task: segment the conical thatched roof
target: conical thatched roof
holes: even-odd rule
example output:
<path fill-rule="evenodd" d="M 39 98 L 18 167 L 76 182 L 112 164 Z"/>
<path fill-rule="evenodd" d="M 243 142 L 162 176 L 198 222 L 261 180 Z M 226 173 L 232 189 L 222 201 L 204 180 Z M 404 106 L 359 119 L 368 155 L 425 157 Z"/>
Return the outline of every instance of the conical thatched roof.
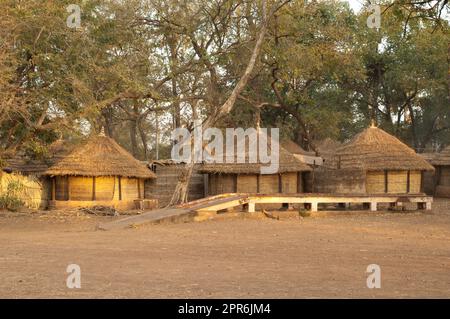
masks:
<path fill-rule="evenodd" d="M 261 174 L 261 168 L 269 166 L 271 164 L 257 163 L 249 163 L 250 153 L 249 155 L 248 139 L 246 139 L 245 156 L 245 163 L 237 163 L 236 150 L 233 158 L 224 151 L 222 155 L 223 163 L 204 163 L 198 170 L 205 173 L 224 173 L 247 174 Z M 279 149 L 278 173 L 288 172 L 311 171 L 311 168 L 306 164 L 302 162 L 280 145 L 278 143 Z M 266 143 L 267 147 L 267 153 L 271 155 L 272 148 L 271 141 L 266 134 L 259 130 L 258 131 L 258 137 L 262 143 Z M 232 161 L 232 163 L 226 163 L 228 157 L 228 161 Z"/>
<path fill-rule="evenodd" d="M 359 168 L 367 170 L 435 170 L 432 166 L 412 149 L 395 137 L 376 127 L 372 126 L 355 136 L 350 142 L 339 148 L 336 152 L 336 161 L 340 164 L 340 168 Z"/>
<path fill-rule="evenodd" d="M 134 158 L 134 157 L 111 138 L 105 136 L 102 134 L 91 138 L 85 143 L 76 147 L 69 153 L 45 171 L 44 174 L 53 176 L 62 175 L 85 176 L 116 176 L 146 178 L 156 178 L 156 175 L 143 163 Z"/>
<path fill-rule="evenodd" d="M 431 160 L 430 159 L 431 164 L 438 166 L 449 165 L 450 165 L 450 146 L 449 146 L 445 148 L 440 152 L 435 154 Z"/>

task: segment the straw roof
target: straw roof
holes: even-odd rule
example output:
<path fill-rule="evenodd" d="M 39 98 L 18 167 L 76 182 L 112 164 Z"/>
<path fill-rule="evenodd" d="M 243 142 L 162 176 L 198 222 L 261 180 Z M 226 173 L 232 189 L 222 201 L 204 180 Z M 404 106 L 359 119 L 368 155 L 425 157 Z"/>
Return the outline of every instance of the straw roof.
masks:
<path fill-rule="evenodd" d="M 298 154 L 303 155 L 314 156 L 316 155 L 315 152 L 311 151 L 307 151 L 305 150 L 299 145 L 293 141 L 291 140 L 286 140 L 281 142 L 281 146 L 286 150 L 292 154 Z"/>
<path fill-rule="evenodd" d="M 438 166 L 442 166 L 449 165 L 450 167 L 450 146 L 448 146 L 441 151 L 442 152 L 436 153 L 434 155 L 429 161 L 432 165 Z"/>
<path fill-rule="evenodd" d="M 146 178 L 156 178 L 156 175 L 143 163 L 134 158 L 134 157 L 111 138 L 100 134 L 100 135 L 92 137 L 85 143 L 76 147 L 69 153 L 44 172 L 45 175 L 50 175 L 54 176 L 61 175 L 86 176 L 116 176 Z"/>
<path fill-rule="evenodd" d="M 249 163 L 249 153 L 248 140 L 246 137 L 245 158 L 245 163 L 237 163 L 237 159 L 236 150 L 234 156 L 229 155 L 224 152 L 220 155 L 223 156 L 223 163 L 204 163 L 199 169 L 200 172 L 209 173 L 223 173 L 246 174 L 261 174 L 261 168 L 270 166 L 270 163 Z M 302 162 L 280 145 L 278 144 L 279 149 L 278 168 L 278 173 L 305 171 L 311 171 L 311 168 L 306 164 Z M 267 153 L 271 154 L 272 150 L 271 139 L 268 138 L 266 134 L 259 130 L 258 137 L 262 143 L 266 143 L 267 147 Z M 231 163 L 227 163 L 227 161 L 231 161 Z"/>
<path fill-rule="evenodd" d="M 336 152 L 336 161 L 340 163 L 340 168 L 360 168 L 366 170 L 435 170 L 432 166 L 412 149 L 395 137 L 374 126 L 371 126 L 355 136 L 351 141 L 340 148 Z"/>

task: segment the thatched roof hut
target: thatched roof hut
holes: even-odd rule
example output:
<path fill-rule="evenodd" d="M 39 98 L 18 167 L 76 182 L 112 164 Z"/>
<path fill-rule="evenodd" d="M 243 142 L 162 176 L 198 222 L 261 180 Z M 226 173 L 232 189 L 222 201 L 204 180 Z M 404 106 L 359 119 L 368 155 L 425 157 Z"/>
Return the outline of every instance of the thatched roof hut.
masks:
<path fill-rule="evenodd" d="M 379 128 L 372 126 L 355 136 L 352 140 L 337 150 L 336 155 L 339 168 L 360 168 L 366 170 L 404 170 L 433 171 L 434 169 L 428 162 L 418 155 L 415 151 L 395 137 L 391 135 Z"/>
<path fill-rule="evenodd" d="M 450 197 L 450 145 L 438 153 L 432 153 L 422 154 L 425 159 L 435 167 L 436 171 L 435 175 L 429 178 L 429 182 L 427 184 L 429 191 L 437 196 Z"/>
<path fill-rule="evenodd" d="M 299 160 L 304 163 L 311 165 L 319 165 L 319 166 L 323 164 L 323 160 L 320 156 L 316 156 L 316 153 L 313 151 L 306 151 L 299 145 L 291 140 L 286 140 L 281 143 L 282 147 L 286 150 L 292 154 Z"/>
<path fill-rule="evenodd" d="M 323 165 L 328 167 L 333 166 L 333 164 L 334 156 L 338 148 L 342 146 L 342 144 L 338 141 L 334 140 L 330 138 L 326 138 L 326 139 L 316 142 L 316 147 L 318 154 L 323 160 L 324 164 Z"/>
<path fill-rule="evenodd" d="M 434 153 L 434 156 L 430 159 L 430 163 L 435 166 L 450 166 L 450 146 L 445 147 L 442 151 L 438 153 Z"/>
<path fill-rule="evenodd" d="M 222 174 L 226 173 L 247 174 L 258 174 L 261 172 L 261 168 L 270 164 L 256 163 L 249 163 L 250 156 L 248 146 L 245 149 L 245 163 L 237 163 L 237 151 L 234 152 L 234 156 L 231 160 L 224 150 L 223 155 L 223 163 L 204 163 L 200 169 L 203 173 L 218 173 Z M 310 171 L 311 169 L 309 166 L 295 158 L 292 154 L 285 149 L 278 143 L 279 154 L 278 161 L 278 173 L 305 171 Z M 270 153 L 272 152 L 271 140 L 265 134 L 260 131 L 257 137 L 262 140 L 262 143 L 267 143 L 267 152 Z M 248 139 L 246 139 L 246 143 L 248 143 Z"/>
<path fill-rule="evenodd" d="M 292 154 L 299 154 L 304 155 L 315 156 L 315 152 L 313 151 L 307 151 L 305 150 L 299 145 L 293 141 L 289 139 L 281 142 L 281 146 L 286 150 Z"/>
<path fill-rule="evenodd" d="M 144 198 L 144 180 L 157 177 L 146 164 L 139 161 L 112 139 L 102 134 L 89 138 L 87 142 L 79 145 L 48 168 L 42 173 L 52 179 L 52 199 L 50 203 L 50 207 L 64 207 L 101 205 L 114 206 L 123 209 L 130 209 L 134 207 L 133 201 Z"/>
<path fill-rule="evenodd" d="M 304 177 L 303 173 L 311 171 L 311 168 L 306 164 L 302 162 L 278 144 L 279 154 L 277 163 L 278 167 L 277 173 L 271 174 L 261 174 L 261 169 L 270 165 L 258 162 L 254 163 L 249 163 L 249 158 L 251 158 L 248 147 L 245 148 L 245 163 L 237 163 L 237 154 L 232 157 L 223 152 L 223 163 L 204 163 L 198 171 L 208 174 L 208 181 L 206 187 L 206 193 L 210 195 L 214 195 L 222 193 L 297 193 L 303 191 L 303 181 Z M 267 143 L 267 150 L 270 154 L 274 148 L 271 144 L 271 140 L 263 132 L 259 131 L 258 136 L 262 143 Z"/>
<path fill-rule="evenodd" d="M 77 176 L 116 176 L 142 178 L 156 178 L 156 175 L 143 163 L 134 158 L 132 155 L 111 138 L 101 134 L 100 135 L 92 137 L 84 144 L 78 146 L 49 168 L 44 173 L 45 175 L 58 176 L 68 175 Z"/>
<path fill-rule="evenodd" d="M 423 179 L 422 175 L 424 171 L 433 171 L 434 169 L 427 161 L 420 156 L 412 149 L 395 137 L 374 126 L 371 126 L 355 136 L 352 140 L 337 150 L 335 156 L 336 169 L 358 169 L 365 172 L 366 180 L 366 193 L 419 193 L 423 192 Z"/>

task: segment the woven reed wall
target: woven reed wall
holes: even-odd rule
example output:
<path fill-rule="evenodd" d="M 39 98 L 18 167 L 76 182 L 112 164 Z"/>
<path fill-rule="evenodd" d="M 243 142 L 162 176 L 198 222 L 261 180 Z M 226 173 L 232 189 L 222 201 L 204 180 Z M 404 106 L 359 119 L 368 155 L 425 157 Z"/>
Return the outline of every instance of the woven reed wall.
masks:
<path fill-rule="evenodd" d="M 67 188 L 68 177 L 66 176 L 56 176 L 55 179 L 55 196 L 56 200 L 68 200 L 68 186 Z"/>
<path fill-rule="evenodd" d="M 22 184 L 23 188 L 18 196 L 24 203 L 27 208 L 36 209 L 45 209 L 48 205 L 48 200 L 50 199 L 51 191 L 50 185 L 48 179 L 44 178 L 40 178 L 32 175 L 26 176 L 18 174 L 6 174 L 0 173 L 0 194 L 7 191 L 8 184 L 12 182 L 18 182 Z"/>
<path fill-rule="evenodd" d="M 114 194 L 116 181 L 115 177 L 96 177 L 95 180 L 95 200 L 99 200 L 97 201 L 104 200 L 113 200 L 114 198 Z"/>
<path fill-rule="evenodd" d="M 138 199 L 139 198 L 138 185 L 138 179 L 136 178 L 132 178 L 122 177 L 121 180 L 122 200 Z"/>
<path fill-rule="evenodd" d="M 272 174 L 268 175 L 260 175 L 260 193 L 265 194 L 275 193 L 279 193 L 279 178 L 278 174 Z"/>
<path fill-rule="evenodd" d="M 407 193 L 407 171 L 388 171 L 388 193 Z"/>
<path fill-rule="evenodd" d="M 307 182 L 309 175 L 310 177 L 311 172 L 298 172 L 297 175 L 297 192 L 300 193 L 307 192 L 307 185 L 306 180 Z"/>
<path fill-rule="evenodd" d="M 240 193 L 256 193 L 258 192 L 257 188 L 258 178 L 256 174 L 241 174 L 237 176 L 237 192 Z"/>
<path fill-rule="evenodd" d="M 439 185 L 446 186 L 450 186 L 450 166 L 441 166 L 440 171 L 441 172 L 440 175 Z"/>
<path fill-rule="evenodd" d="M 420 171 L 410 171 L 410 187 L 409 192 L 412 193 L 421 193 L 421 179 L 422 179 L 421 175 L 422 175 Z"/>
<path fill-rule="evenodd" d="M 216 180 L 215 184 L 216 190 L 216 194 L 227 193 L 232 193 L 236 192 L 235 185 L 237 176 L 234 174 L 216 174 Z"/>
<path fill-rule="evenodd" d="M 298 184 L 297 177 L 297 172 L 291 172 L 287 173 L 283 173 L 281 177 L 282 185 L 282 193 L 287 194 L 297 193 Z M 301 188 L 299 190 L 301 193 Z"/>
<path fill-rule="evenodd" d="M 426 171 L 423 175 L 423 182 L 424 192 L 428 195 L 433 195 L 435 194 L 436 180 L 438 172 L 438 168 L 436 168 L 436 172 Z"/>
<path fill-rule="evenodd" d="M 368 194 L 374 194 L 385 193 L 385 175 L 384 171 L 368 171 L 366 174 L 366 190 Z"/>
<path fill-rule="evenodd" d="M 236 175 L 234 174 L 209 174 L 208 179 L 208 189 L 209 195 L 215 195 L 225 193 L 232 193 L 236 192 Z"/>
<path fill-rule="evenodd" d="M 440 166 L 439 165 L 437 174 L 439 174 L 439 175 L 438 179 L 439 183 L 436 187 L 435 191 L 435 195 L 441 197 L 450 197 L 450 166 Z"/>
<path fill-rule="evenodd" d="M 354 169 L 341 169 L 339 170 L 322 167 L 309 175 L 309 179 L 307 183 L 311 185 L 309 189 L 313 192 L 320 193 L 353 194 L 366 194 L 366 176 L 364 170 Z"/>
<path fill-rule="evenodd" d="M 93 177 L 89 177 L 69 176 L 69 199 L 76 201 L 91 201 L 93 198 Z"/>
<path fill-rule="evenodd" d="M 161 208 L 169 204 L 178 181 L 179 176 L 183 171 L 185 166 L 178 164 L 172 164 L 163 166 L 157 165 L 155 171 L 157 178 L 145 181 L 145 198 L 157 199 Z M 188 194 L 188 200 L 196 200 L 204 197 L 204 179 L 203 174 L 199 174 L 195 167 L 190 180 Z"/>

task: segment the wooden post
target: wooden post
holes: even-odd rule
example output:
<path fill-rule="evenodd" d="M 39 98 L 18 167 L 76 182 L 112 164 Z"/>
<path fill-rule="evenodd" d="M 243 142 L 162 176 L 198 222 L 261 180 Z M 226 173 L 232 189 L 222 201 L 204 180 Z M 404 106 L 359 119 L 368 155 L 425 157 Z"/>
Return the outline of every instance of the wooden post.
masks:
<path fill-rule="evenodd" d="M 282 185 L 282 176 L 280 172 L 278 175 L 278 192 L 281 194 L 283 192 Z"/>
<path fill-rule="evenodd" d="M 66 175 L 66 196 L 68 201 L 70 201 L 70 180 L 69 176 Z"/>
<path fill-rule="evenodd" d="M 52 200 L 56 200 L 56 177 L 53 177 L 52 180 L 52 187 L 51 198 Z"/>
<path fill-rule="evenodd" d="M 233 185 L 234 193 L 237 193 L 237 184 L 238 174 L 234 174 Z"/>
<path fill-rule="evenodd" d="M 257 193 L 260 193 L 260 174 L 257 174 Z"/>
<path fill-rule="evenodd" d="M 207 174 L 203 174 L 204 193 L 204 197 L 210 196 L 209 195 L 209 175 Z"/>
<path fill-rule="evenodd" d="M 420 188 L 420 192 L 423 193 L 424 193 L 424 172 L 422 169 L 421 173 Z"/>
<path fill-rule="evenodd" d="M 92 185 L 92 201 L 95 201 L 96 199 L 96 177 L 94 176 L 92 180 L 93 184 Z"/>
<path fill-rule="evenodd" d="M 313 165 L 312 167 L 312 171 L 311 175 L 312 173 L 311 182 L 311 192 L 314 193 L 315 191 L 315 165 Z"/>
<path fill-rule="evenodd" d="M 370 205 L 370 210 L 373 211 L 377 211 L 377 202 L 371 202 Z"/>
<path fill-rule="evenodd" d="M 407 173 L 407 193 L 410 193 L 410 170 L 408 170 Z"/>
<path fill-rule="evenodd" d="M 138 199 L 142 199 L 141 194 L 140 180 L 139 178 L 135 179 L 137 180 L 138 196 Z"/>
<path fill-rule="evenodd" d="M 255 212 L 255 203 L 251 202 L 249 202 L 248 205 L 248 212 L 251 213 L 251 212 Z"/>
<path fill-rule="evenodd" d="M 385 189 L 385 193 L 388 193 L 388 171 L 386 170 L 384 170 L 384 177 Z"/>
<path fill-rule="evenodd" d="M 122 189 L 121 180 L 121 176 L 118 176 L 119 193 L 119 200 L 122 200 Z"/>
<path fill-rule="evenodd" d="M 318 202 L 312 202 L 311 205 L 311 211 L 313 212 L 317 212 L 318 210 Z"/>

